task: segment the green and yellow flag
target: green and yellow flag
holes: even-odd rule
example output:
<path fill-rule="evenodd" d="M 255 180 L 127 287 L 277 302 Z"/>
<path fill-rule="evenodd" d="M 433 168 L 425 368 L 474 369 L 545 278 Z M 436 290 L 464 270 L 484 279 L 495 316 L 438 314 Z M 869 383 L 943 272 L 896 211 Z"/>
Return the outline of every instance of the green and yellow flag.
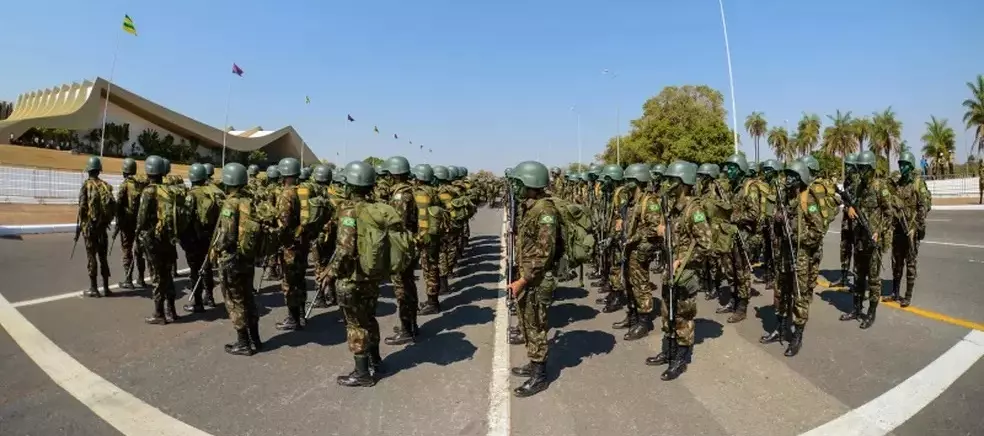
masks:
<path fill-rule="evenodd" d="M 309 96 L 306 96 L 305 99 L 305 103 L 308 104 L 312 101 L 310 99 Z"/>
<path fill-rule="evenodd" d="M 122 27 L 124 31 L 133 35 L 137 37 L 137 32 L 134 24 L 132 19 L 127 15 L 125 15 L 123 20 Z"/>

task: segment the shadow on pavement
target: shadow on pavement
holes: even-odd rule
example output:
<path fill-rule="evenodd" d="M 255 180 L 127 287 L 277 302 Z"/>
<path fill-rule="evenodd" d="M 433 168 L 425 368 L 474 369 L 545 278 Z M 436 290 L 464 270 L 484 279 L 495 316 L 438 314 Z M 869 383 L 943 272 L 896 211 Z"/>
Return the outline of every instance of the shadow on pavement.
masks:
<path fill-rule="evenodd" d="M 771 304 L 767 306 L 755 307 L 755 317 L 760 319 L 762 328 L 764 332 L 771 332 L 777 328 L 775 314 L 775 306 Z M 835 291 L 826 291 L 830 293 Z"/>
<path fill-rule="evenodd" d="M 410 369 L 421 364 L 428 363 L 445 366 L 458 362 L 471 359 L 478 349 L 460 332 L 450 331 L 419 339 L 416 343 L 400 349 L 383 357 L 383 361 L 391 375 L 395 374 L 403 370 Z"/>
<path fill-rule="evenodd" d="M 571 303 L 565 303 L 553 306 L 549 310 L 549 320 L 551 329 L 559 329 L 580 321 L 591 319 L 597 316 L 601 312 L 593 307 Z"/>
<path fill-rule="evenodd" d="M 285 346 L 294 347 L 302 346 L 310 343 L 314 343 L 325 346 L 338 345 L 346 342 L 346 333 L 344 323 L 341 322 L 341 312 L 336 306 L 328 311 L 316 314 L 307 320 L 304 330 L 288 332 L 284 332 L 274 329 L 259 332 L 262 339 L 266 333 L 274 335 L 264 341 L 264 352 L 270 352 Z"/>
<path fill-rule="evenodd" d="M 475 264 L 458 268 L 457 273 L 457 277 L 467 277 L 479 273 L 484 272 L 499 271 L 499 265 L 489 262 L 485 262 L 487 263 Z"/>
<path fill-rule="evenodd" d="M 581 330 L 562 332 L 556 331 L 550 347 L 550 354 L 548 358 L 548 364 L 551 370 L 547 372 L 552 382 L 558 379 L 563 370 L 579 366 L 587 358 L 597 355 L 608 354 L 614 349 L 616 342 L 615 336 L 607 332 L 595 330 L 591 331 Z"/>
<path fill-rule="evenodd" d="M 555 289 L 554 294 L 554 301 L 562 301 L 586 298 L 590 293 L 586 290 L 579 287 L 563 286 Z"/>
<path fill-rule="evenodd" d="M 460 292 L 454 293 L 441 301 L 441 305 L 442 309 L 447 310 L 460 306 L 497 298 L 499 291 L 490 287 L 480 286 L 473 286 Z"/>
<path fill-rule="evenodd" d="M 838 283 L 842 278 L 842 272 L 838 269 L 834 270 L 820 270 L 819 275 L 821 276 L 831 283 Z"/>
<path fill-rule="evenodd" d="M 497 254 L 478 254 L 471 257 L 467 257 L 463 258 L 463 260 L 459 262 L 459 267 L 467 267 L 472 265 L 485 263 L 488 262 L 495 262 L 497 265 L 501 257 Z"/>
<path fill-rule="evenodd" d="M 500 280 L 500 274 L 496 273 L 483 273 L 481 274 L 474 274 L 449 283 L 454 293 L 454 291 L 480 285 L 491 285 L 495 286 Z"/>
<path fill-rule="evenodd" d="M 432 336 L 444 331 L 454 331 L 466 326 L 486 324 L 494 320 L 494 312 L 492 308 L 487 307 L 465 306 L 461 306 L 452 310 L 443 312 L 437 317 L 431 319 L 420 325 L 422 335 Z"/>
<path fill-rule="evenodd" d="M 843 313 L 850 313 L 853 309 L 853 300 L 852 293 L 833 290 L 827 290 L 820 293 L 820 298 Z"/>
<path fill-rule="evenodd" d="M 695 337 L 694 342 L 697 344 L 701 344 L 707 339 L 715 339 L 721 337 L 723 334 L 723 325 L 716 321 L 710 319 L 698 318 L 695 321 L 694 333 Z"/>

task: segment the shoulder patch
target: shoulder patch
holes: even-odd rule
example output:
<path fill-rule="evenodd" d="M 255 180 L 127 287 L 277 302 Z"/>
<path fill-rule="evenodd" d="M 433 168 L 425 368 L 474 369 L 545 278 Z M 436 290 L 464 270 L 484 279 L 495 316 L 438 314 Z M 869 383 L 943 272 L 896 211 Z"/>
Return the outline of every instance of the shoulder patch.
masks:
<path fill-rule="evenodd" d="M 396 201 L 401 201 L 402 199 L 402 193 L 398 192 L 393 195 L 393 199 Z"/>
<path fill-rule="evenodd" d="M 660 210 L 660 205 L 657 203 L 653 203 L 648 205 L 648 210 L 652 212 L 659 212 Z"/>
<path fill-rule="evenodd" d="M 221 212 L 222 216 L 226 217 L 230 217 L 233 215 L 233 211 L 232 210 L 227 208 L 223 208 Z"/>
<path fill-rule="evenodd" d="M 889 195 L 889 191 L 887 188 L 883 188 L 881 191 L 881 195 L 884 197 L 888 197 Z"/>
<path fill-rule="evenodd" d="M 705 222 L 706 218 L 705 214 L 701 211 L 698 211 L 693 213 L 692 217 L 694 223 L 698 223 Z"/>
<path fill-rule="evenodd" d="M 341 222 L 342 225 L 348 227 L 356 227 L 356 219 L 352 217 L 342 217 Z"/>
<path fill-rule="evenodd" d="M 542 215 L 540 219 L 540 223 L 543 224 L 552 224 L 556 221 L 553 215 Z"/>
<path fill-rule="evenodd" d="M 818 212 L 818 208 L 817 205 L 813 204 L 811 204 L 810 206 L 809 204 L 808 211 L 811 213 L 816 213 Z"/>

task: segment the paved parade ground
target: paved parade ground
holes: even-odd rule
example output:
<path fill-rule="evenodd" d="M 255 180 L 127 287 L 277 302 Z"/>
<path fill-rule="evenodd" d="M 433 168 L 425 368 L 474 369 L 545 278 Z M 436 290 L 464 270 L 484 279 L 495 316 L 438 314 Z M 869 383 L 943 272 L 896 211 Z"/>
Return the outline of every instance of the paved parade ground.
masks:
<path fill-rule="evenodd" d="M 472 223 L 472 239 L 452 294 L 442 299 L 443 313 L 420 318 L 421 339 L 406 348 L 381 345 L 387 374 L 374 388 L 346 388 L 336 385 L 334 376 L 351 371 L 352 362 L 338 308 L 316 309 L 303 332 L 281 333 L 272 327 L 286 313 L 278 283 L 265 281 L 259 302 L 265 351 L 249 358 L 226 354 L 221 347 L 235 336 L 222 308 L 202 314 L 184 315 L 178 323 L 155 327 L 142 322 L 152 309 L 148 291 L 119 293 L 114 298 L 82 299 L 77 294 L 87 285 L 83 244 L 70 261 L 72 234 L 0 237 L 0 435 L 194 435 L 530 435 L 793 435 L 812 431 L 816 435 L 979 435 L 984 427 L 984 331 L 984 212 L 932 212 L 919 254 L 919 275 L 912 307 L 904 310 L 883 303 L 870 331 L 836 318 L 852 304 L 844 290 L 817 287 L 801 353 L 794 358 L 784 358 L 780 344 L 761 345 L 757 342 L 771 314 L 772 293 L 756 283 L 747 321 L 732 326 L 700 295 L 693 363 L 676 382 L 660 382 L 658 370 L 642 363 L 659 348 L 659 333 L 631 343 L 610 326 L 624 314 L 603 314 L 594 302 L 598 292 L 578 288 L 575 280 L 558 289 L 552 309 L 548 369 L 554 380 L 549 390 L 528 399 L 513 398 L 510 391 L 522 381 L 508 374 L 509 366 L 526 363 L 524 347 L 506 345 L 507 314 L 502 296 L 502 210 L 481 210 Z M 826 237 L 821 283 L 839 279 L 837 220 Z M 388 285 L 377 309 L 383 336 L 388 336 L 397 321 L 395 301 Z M 111 259 L 114 284 L 122 276 L 118 243 Z M 890 255 L 886 255 L 882 279 L 890 279 Z M 186 272 L 177 282 L 178 290 L 188 285 Z"/>

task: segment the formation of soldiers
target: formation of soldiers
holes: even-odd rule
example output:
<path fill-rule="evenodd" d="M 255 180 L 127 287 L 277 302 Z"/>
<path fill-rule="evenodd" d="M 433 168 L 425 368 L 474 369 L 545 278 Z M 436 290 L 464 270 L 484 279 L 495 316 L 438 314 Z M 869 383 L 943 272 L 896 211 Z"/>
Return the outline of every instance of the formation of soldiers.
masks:
<path fill-rule="evenodd" d="M 728 324 L 746 320 L 753 276 L 773 291 L 774 319 L 760 343 L 784 342 L 786 357 L 796 356 L 801 349 L 823 254 L 823 239 L 836 215 L 842 212 L 840 284 L 850 287 L 855 305 L 840 320 L 859 320 L 862 330 L 873 326 L 881 296 L 881 254 L 892 250 L 893 293 L 883 298 L 908 307 L 913 295 L 919 242 L 925 237 L 925 219 L 933 204 L 925 182 L 915 170 L 915 156 L 904 151 L 899 158 L 899 171 L 886 179 L 875 175 L 876 154 L 866 151 L 846 156 L 843 188 L 820 168 L 818 160 L 808 155 L 783 165 L 775 159 L 752 165 L 739 153 L 718 164 L 675 161 L 670 164 L 592 165 L 585 172 L 563 174 L 558 167 L 548 171 L 541 163 L 525 162 L 506 170 L 513 207 L 506 208 L 515 249 L 510 251 L 509 288 L 520 324 L 510 330 L 510 344 L 526 344 L 530 364 L 512 369 L 513 374 L 530 378 L 514 392 L 523 397 L 546 389 L 549 378 L 545 375 L 547 312 L 557 282 L 578 277 L 564 259 L 571 256 L 569 230 L 563 211 L 573 204 L 588 212 L 594 247 L 589 277 L 603 296 L 596 301 L 606 313 L 624 310 L 626 316 L 611 327 L 626 330 L 624 340 L 643 339 L 654 327 L 654 290 L 659 282 L 659 311 L 663 336 L 661 352 L 645 361 L 648 366 L 667 366 L 660 378 L 671 381 L 685 372 L 692 355 L 697 294 L 703 291 L 709 300 L 719 296 L 723 281 L 730 283 L 730 293 L 716 312 L 729 315 Z M 906 280 L 905 294 L 900 294 L 903 274 Z"/>
<path fill-rule="evenodd" d="M 144 268 L 149 267 L 154 308 L 145 322 L 162 326 L 179 319 L 174 282 L 179 245 L 184 252 L 190 271 L 187 312 L 197 313 L 215 309 L 213 268 L 217 271 L 226 310 L 236 332 L 236 340 L 223 348 L 230 354 L 248 356 L 263 350 L 254 295 L 261 289 L 264 275 L 255 275 L 255 267 L 263 267 L 267 278 L 279 279 L 288 312 L 275 328 L 285 331 L 302 330 L 312 309 L 339 305 L 345 322 L 348 346 L 354 357 L 355 370 L 336 379 L 343 386 L 373 386 L 385 371 L 379 349 L 380 334 L 375 311 L 382 283 L 391 281 L 397 298 L 400 323 L 384 341 L 391 346 L 413 343 L 419 334 L 417 317 L 441 312 L 440 296 L 453 292 L 448 280 L 454 276 L 470 239 L 469 221 L 483 201 L 501 201 L 501 196 L 484 182 L 471 180 L 465 167 L 420 164 L 411 168 L 408 159 L 396 155 L 375 168 L 358 160 L 335 172 L 325 164 L 303 169 L 295 158 L 285 158 L 262 173 L 257 165 L 226 164 L 219 181 L 214 179 L 214 168 L 209 164 L 194 164 L 188 169 L 189 187 L 180 176 L 170 173 L 170 163 L 157 155 L 146 158 L 144 175 L 138 175 L 136 160 L 123 160 L 124 180 L 114 197 L 112 187 L 98 177 L 103 168 L 99 158 L 91 156 L 85 169 L 89 176 L 80 190 L 77 235 L 84 236 L 90 280 L 89 297 L 110 296 L 107 250 L 121 236 L 124 276 L 120 288 L 147 287 Z M 314 301 L 308 305 L 307 270 L 313 266 L 317 291 Z M 420 266 L 425 282 L 425 300 L 418 303 L 415 270 Z M 113 221 L 117 222 L 111 241 L 108 232 Z M 102 292 L 96 287 L 101 273 Z"/>

